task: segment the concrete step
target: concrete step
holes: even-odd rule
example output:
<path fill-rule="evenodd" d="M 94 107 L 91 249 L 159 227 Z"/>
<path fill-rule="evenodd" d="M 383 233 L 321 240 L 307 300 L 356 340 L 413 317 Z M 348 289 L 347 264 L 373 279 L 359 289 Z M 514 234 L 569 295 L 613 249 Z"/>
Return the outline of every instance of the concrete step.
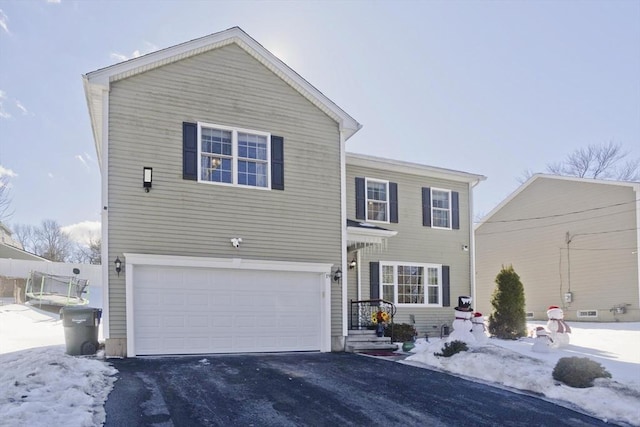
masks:
<path fill-rule="evenodd" d="M 386 350 L 393 351 L 398 349 L 398 346 L 389 342 L 348 342 L 345 347 L 346 352 L 356 352 L 377 351 Z"/>
<path fill-rule="evenodd" d="M 392 340 L 388 337 L 378 337 L 374 334 L 375 335 L 354 335 L 356 336 L 349 335 L 346 340 L 348 342 L 370 342 L 368 341 L 375 342 L 389 342 Z"/>

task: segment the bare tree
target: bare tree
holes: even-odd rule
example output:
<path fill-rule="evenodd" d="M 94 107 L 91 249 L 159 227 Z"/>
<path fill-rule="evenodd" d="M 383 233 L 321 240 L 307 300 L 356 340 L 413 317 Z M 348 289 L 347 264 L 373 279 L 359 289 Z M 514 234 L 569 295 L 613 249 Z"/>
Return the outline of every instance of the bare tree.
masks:
<path fill-rule="evenodd" d="M 35 229 L 36 243 L 37 241 L 35 254 L 52 261 L 63 262 L 68 260 L 71 256 L 73 251 L 73 244 L 68 234 L 62 231 L 60 226 L 55 220 L 44 220 L 39 228 Z"/>
<path fill-rule="evenodd" d="M 592 145 L 578 149 L 566 156 L 565 160 L 558 162 L 548 163 L 546 167 L 546 172 L 554 175 L 573 176 L 582 178 L 605 179 L 613 179 L 621 181 L 640 181 L 640 159 L 627 159 L 630 153 L 629 151 L 623 149 L 622 145 L 609 142 L 608 144 Z M 522 184 L 534 174 L 528 169 L 518 181 Z"/>
<path fill-rule="evenodd" d="M 101 239 L 99 238 L 96 239 L 90 238 L 88 246 L 80 245 L 79 244 L 72 257 L 74 261 L 80 263 L 101 264 Z"/>
<path fill-rule="evenodd" d="M 573 176 L 584 178 L 603 179 L 612 179 L 628 181 L 635 181 L 640 179 L 640 160 L 630 160 L 625 163 L 620 163 L 629 155 L 629 151 L 624 150 L 622 145 L 609 142 L 608 144 L 592 145 L 576 150 L 567 156 L 564 161 L 557 163 L 552 163 L 547 165 L 547 172 L 558 175 Z"/>
<path fill-rule="evenodd" d="M 34 253 L 36 252 L 37 240 L 34 226 L 23 224 L 17 224 L 12 227 L 13 236 L 17 241 L 21 243 L 24 249 L 29 252 Z"/>
<path fill-rule="evenodd" d="M 9 181 L 7 176 L 0 176 L 0 221 L 3 221 L 11 217 L 13 213 L 11 209 L 11 201 L 10 192 Z"/>

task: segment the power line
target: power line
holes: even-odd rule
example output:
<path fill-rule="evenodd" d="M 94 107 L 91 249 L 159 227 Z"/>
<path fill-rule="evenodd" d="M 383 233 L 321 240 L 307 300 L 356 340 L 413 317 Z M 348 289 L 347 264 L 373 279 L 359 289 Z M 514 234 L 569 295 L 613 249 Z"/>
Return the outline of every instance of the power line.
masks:
<path fill-rule="evenodd" d="M 535 220 L 546 219 L 578 214 L 620 206 L 631 204 L 640 201 L 640 199 L 636 199 L 628 202 L 624 202 L 608 205 L 592 208 L 581 210 L 574 211 L 565 213 L 534 217 L 524 218 L 519 218 L 507 220 L 484 221 L 476 221 L 476 223 L 484 224 L 501 223 L 518 222 Z"/>

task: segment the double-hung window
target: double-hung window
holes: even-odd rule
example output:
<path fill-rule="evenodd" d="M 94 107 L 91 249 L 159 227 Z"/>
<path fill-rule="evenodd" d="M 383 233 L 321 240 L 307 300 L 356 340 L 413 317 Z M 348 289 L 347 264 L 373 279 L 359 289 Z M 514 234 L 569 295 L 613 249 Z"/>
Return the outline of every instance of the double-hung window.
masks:
<path fill-rule="evenodd" d="M 263 188 L 269 188 L 270 176 L 270 134 L 262 132 L 198 123 L 199 170 L 198 174 L 200 182 L 206 182 Z"/>
<path fill-rule="evenodd" d="M 398 305 L 442 306 L 442 266 L 435 264 L 398 263 L 380 262 L 381 274 L 381 295 L 384 300 L 391 301 Z"/>
<path fill-rule="evenodd" d="M 366 182 L 366 192 L 367 220 L 374 221 L 389 222 L 389 199 L 388 182 L 386 181 L 367 179 Z"/>
<path fill-rule="evenodd" d="M 436 228 L 442 228 L 451 229 L 451 191 L 432 188 L 431 191 L 431 202 L 432 226 Z"/>

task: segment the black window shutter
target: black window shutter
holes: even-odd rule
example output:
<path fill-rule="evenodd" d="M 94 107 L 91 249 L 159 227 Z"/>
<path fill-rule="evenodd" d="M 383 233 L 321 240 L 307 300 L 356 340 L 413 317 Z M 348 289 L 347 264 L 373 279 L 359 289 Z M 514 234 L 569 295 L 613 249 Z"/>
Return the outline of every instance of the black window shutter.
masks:
<path fill-rule="evenodd" d="M 422 206 L 423 226 L 431 227 L 431 195 L 429 187 L 422 187 Z"/>
<path fill-rule="evenodd" d="M 389 182 L 389 191 L 390 213 L 390 223 L 398 223 L 398 200 L 397 187 L 397 183 Z"/>
<path fill-rule="evenodd" d="M 459 193 L 454 191 L 455 192 L 451 192 L 452 216 L 452 228 L 455 229 L 459 229 L 460 227 L 459 214 Z"/>
<path fill-rule="evenodd" d="M 443 264 L 442 269 L 442 303 L 443 307 L 450 307 L 450 267 Z"/>
<path fill-rule="evenodd" d="M 183 122 L 183 179 L 188 180 L 197 180 L 197 163 L 198 159 L 197 146 L 197 124 L 193 123 Z"/>
<path fill-rule="evenodd" d="M 380 283 L 379 272 L 379 262 L 370 262 L 370 299 L 380 299 L 379 287 Z"/>
<path fill-rule="evenodd" d="M 284 190 L 284 160 L 283 137 L 271 135 L 271 188 L 275 190 Z"/>
<path fill-rule="evenodd" d="M 356 177 L 355 182 L 356 212 L 356 219 L 366 220 L 366 210 L 365 179 L 360 177 Z"/>

